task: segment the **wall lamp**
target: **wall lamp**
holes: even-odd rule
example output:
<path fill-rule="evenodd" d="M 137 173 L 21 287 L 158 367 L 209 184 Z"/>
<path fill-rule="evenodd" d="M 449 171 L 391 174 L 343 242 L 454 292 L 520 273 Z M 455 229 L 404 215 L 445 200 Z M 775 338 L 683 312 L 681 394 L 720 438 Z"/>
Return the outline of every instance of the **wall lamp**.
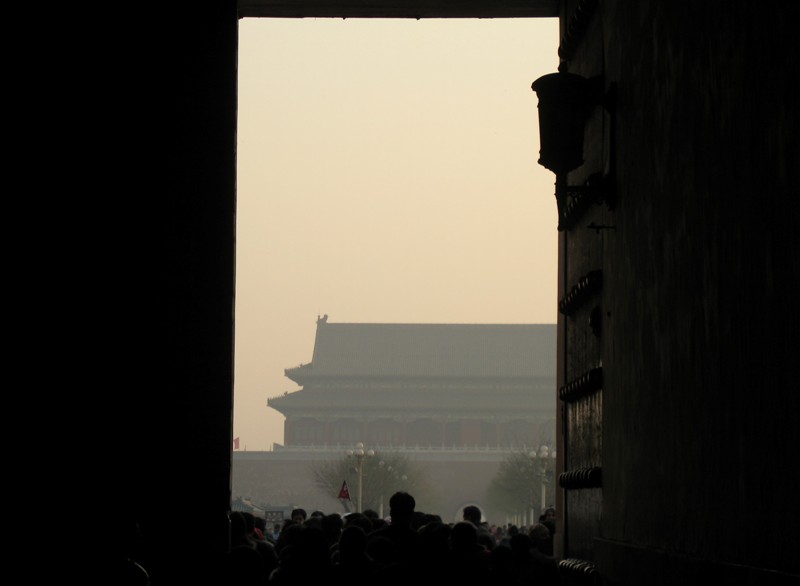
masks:
<path fill-rule="evenodd" d="M 591 104 L 590 97 L 590 80 L 581 76 L 566 72 L 559 72 L 545 75 L 535 80 L 531 86 L 539 98 L 540 157 L 537 163 L 559 175 L 569 172 L 583 164 L 583 151 L 584 131 Z"/>
<path fill-rule="evenodd" d="M 606 202 L 612 208 L 610 181 L 595 174 L 583 186 L 568 186 L 566 174 L 584 164 L 583 153 L 585 128 L 591 109 L 600 103 L 609 110 L 612 94 L 603 95 L 603 76 L 587 78 L 564 71 L 554 73 L 545 75 L 534 81 L 531 87 L 538 97 L 540 144 L 540 155 L 538 163 L 556 174 L 556 195 L 559 217 L 559 230 L 570 227 L 570 217 L 574 218 L 586 208 L 588 203 Z"/>

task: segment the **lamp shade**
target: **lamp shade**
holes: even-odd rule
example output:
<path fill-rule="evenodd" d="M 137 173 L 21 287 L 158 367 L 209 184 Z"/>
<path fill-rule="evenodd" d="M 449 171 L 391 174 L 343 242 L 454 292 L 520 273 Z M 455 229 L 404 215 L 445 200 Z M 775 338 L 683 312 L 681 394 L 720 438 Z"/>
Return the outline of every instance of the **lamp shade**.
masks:
<path fill-rule="evenodd" d="M 532 90 L 536 92 L 539 102 L 540 157 L 537 163 L 558 174 L 567 173 L 583 164 L 583 146 L 584 132 L 589 106 L 589 80 L 581 76 L 565 72 L 558 72 L 542 76 L 533 82 Z"/>

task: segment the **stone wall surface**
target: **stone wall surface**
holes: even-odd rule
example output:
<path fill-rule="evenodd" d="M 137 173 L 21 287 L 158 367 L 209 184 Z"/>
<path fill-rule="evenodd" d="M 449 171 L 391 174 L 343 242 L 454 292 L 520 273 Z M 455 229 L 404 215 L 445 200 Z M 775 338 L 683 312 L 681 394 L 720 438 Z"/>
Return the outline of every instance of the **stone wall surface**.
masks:
<path fill-rule="evenodd" d="M 766 583 L 799 571 L 798 558 L 788 555 L 786 536 L 793 536 L 799 508 L 792 487 L 781 479 L 796 462 L 798 398 L 790 346 L 797 327 L 790 284 L 799 282 L 796 223 L 800 215 L 792 171 L 800 160 L 797 108 L 788 84 L 798 70 L 798 41 L 791 23 L 797 22 L 797 6 L 784 2 L 639 2 L 616 0 L 600 3 L 569 68 L 586 76 L 602 74 L 605 86 L 616 91 L 611 143 L 600 139 L 596 126 L 587 128 L 586 161 L 609 161 L 616 178 L 616 204 L 613 210 L 597 209 L 594 220 L 613 227 L 591 238 L 569 234 L 565 262 L 570 268 L 600 254 L 603 272 L 601 357 L 604 375 L 601 437 L 594 440 L 601 449 L 603 480 L 601 509 L 584 508 L 566 512 L 566 555 L 570 555 L 570 530 L 594 532 L 594 544 L 575 543 L 575 551 L 588 554 L 612 583 L 699 583 L 714 576 L 735 576 L 739 583 Z M 566 363 L 587 364 L 596 358 L 573 330 L 566 338 Z M 572 449 L 584 450 L 578 436 Z"/>

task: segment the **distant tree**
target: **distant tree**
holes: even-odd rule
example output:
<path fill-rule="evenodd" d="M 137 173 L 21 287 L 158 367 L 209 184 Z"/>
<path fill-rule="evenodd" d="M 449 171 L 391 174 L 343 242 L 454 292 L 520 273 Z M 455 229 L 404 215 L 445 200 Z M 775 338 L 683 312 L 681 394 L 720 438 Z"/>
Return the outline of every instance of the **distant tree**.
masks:
<path fill-rule="evenodd" d="M 363 509 L 372 509 L 380 512 L 383 508 L 384 516 L 388 516 L 388 500 L 393 493 L 401 490 L 411 493 L 417 501 L 419 508 L 428 492 L 424 471 L 409 460 L 408 456 L 395 452 L 383 452 L 363 458 L 362 486 Z M 344 455 L 339 459 L 317 463 L 313 468 L 314 481 L 317 487 L 328 494 L 337 495 L 346 480 L 352 501 L 352 506 L 349 510 L 355 510 L 358 493 L 358 472 L 356 460 L 352 457 Z"/>
<path fill-rule="evenodd" d="M 545 498 L 552 502 L 555 486 L 555 463 L 553 457 L 545 457 L 525 451 L 510 453 L 501 464 L 487 491 L 487 500 L 490 505 L 508 515 L 518 515 L 529 519 L 532 511 L 535 520 L 548 503 L 542 501 L 542 486 L 544 485 Z"/>

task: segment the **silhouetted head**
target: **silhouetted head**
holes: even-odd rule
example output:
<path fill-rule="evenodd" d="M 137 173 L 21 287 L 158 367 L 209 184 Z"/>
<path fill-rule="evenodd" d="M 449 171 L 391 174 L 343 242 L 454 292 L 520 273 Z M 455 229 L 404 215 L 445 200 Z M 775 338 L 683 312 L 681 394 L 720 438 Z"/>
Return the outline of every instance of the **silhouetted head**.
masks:
<path fill-rule="evenodd" d="M 362 514 L 371 520 L 377 519 L 380 517 L 379 516 L 378 512 L 372 509 L 365 509 Z"/>
<path fill-rule="evenodd" d="M 367 549 L 367 535 L 365 531 L 357 525 L 350 525 L 343 530 L 339 542 L 339 551 L 340 559 L 347 561 L 351 559 L 356 559 L 365 554 Z"/>
<path fill-rule="evenodd" d="M 374 528 L 373 521 L 364 514 L 362 513 L 355 512 L 347 514 L 344 518 L 344 528 L 351 526 L 360 526 L 366 533 L 370 533 Z"/>
<path fill-rule="evenodd" d="M 299 560 L 301 560 L 305 563 L 327 565 L 330 561 L 330 546 L 322 530 L 313 526 L 305 526 L 300 532 L 297 537 L 294 547 Z"/>
<path fill-rule="evenodd" d="M 395 561 L 395 543 L 387 537 L 380 535 L 375 536 L 368 536 L 367 547 L 366 551 L 370 557 L 383 566 L 387 566 Z"/>
<path fill-rule="evenodd" d="M 469 505 L 463 509 L 463 520 L 469 521 L 477 526 L 481 523 L 482 517 L 483 516 L 481 511 L 478 506 L 473 505 Z"/>
<path fill-rule="evenodd" d="M 450 533 L 450 539 L 451 549 L 459 551 L 473 551 L 478 545 L 478 535 L 476 526 L 471 521 L 461 521 L 454 525 Z"/>
<path fill-rule="evenodd" d="M 532 546 L 539 551 L 548 555 L 552 555 L 553 545 L 552 534 L 547 526 L 543 524 L 535 524 L 529 531 L 529 537 L 531 538 Z"/>
<path fill-rule="evenodd" d="M 529 535 L 533 541 L 534 545 L 538 542 L 548 542 L 551 536 L 548 528 L 542 524 L 535 524 L 529 531 Z"/>
<path fill-rule="evenodd" d="M 490 560 L 492 568 L 498 572 L 496 573 L 505 572 L 510 572 L 513 558 L 513 553 L 509 547 L 496 547 L 490 551 Z"/>
<path fill-rule="evenodd" d="M 444 522 L 440 515 L 431 513 L 423 513 L 424 517 L 422 521 L 422 525 L 438 522 L 439 523 Z"/>
<path fill-rule="evenodd" d="M 530 556 L 533 543 L 529 535 L 522 533 L 518 533 L 511 537 L 509 544 L 512 551 L 515 556 L 522 558 Z"/>
<path fill-rule="evenodd" d="M 341 535 L 344 524 L 342 517 L 336 513 L 332 513 L 322 517 L 320 526 L 329 542 L 332 544 L 338 541 Z"/>
<path fill-rule="evenodd" d="M 554 520 L 545 520 L 540 523 L 549 529 L 551 536 L 554 536 L 556 529 Z"/>
<path fill-rule="evenodd" d="M 230 514 L 230 533 L 232 541 L 234 544 L 238 543 L 248 535 L 249 533 L 247 521 L 245 515 L 239 511 L 232 511 Z"/>
<path fill-rule="evenodd" d="M 291 547 L 296 542 L 299 535 L 303 528 L 303 525 L 296 523 L 290 521 L 281 531 L 276 542 L 276 548 L 279 554 L 282 554 L 283 550 Z"/>
<path fill-rule="evenodd" d="M 409 524 L 415 511 L 416 502 L 413 496 L 406 492 L 398 491 L 391 496 L 389 501 L 390 515 L 393 523 L 398 523 Z"/>
<path fill-rule="evenodd" d="M 247 528 L 248 533 L 253 533 L 256 527 L 256 518 L 254 514 L 248 511 L 242 511 L 241 513 L 245 520 Z"/>
<path fill-rule="evenodd" d="M 301 508 L 296 508 L 291 511 L 290 518 L 296 523 L 301 524 L 305 522 L 307 518 L 307 514 L 305 510 Z"/>
<path fill-rule="evenodd" d="M 449 549 L 450 541 L 451 527 L 440 520 L 434 520 L 422 526 L 418 531 L 420 538 L 420 551 L 428 558 L 436 559 L 436 556 L 442 556 L 446 554 Z"/>
<path fill-rule="evenodd" d="M 424 512 L 418 511 L 414 511 L 411 518 L 411 525 L 412 529 L 417 530 L 425 524 L 427 517 Z"/>

